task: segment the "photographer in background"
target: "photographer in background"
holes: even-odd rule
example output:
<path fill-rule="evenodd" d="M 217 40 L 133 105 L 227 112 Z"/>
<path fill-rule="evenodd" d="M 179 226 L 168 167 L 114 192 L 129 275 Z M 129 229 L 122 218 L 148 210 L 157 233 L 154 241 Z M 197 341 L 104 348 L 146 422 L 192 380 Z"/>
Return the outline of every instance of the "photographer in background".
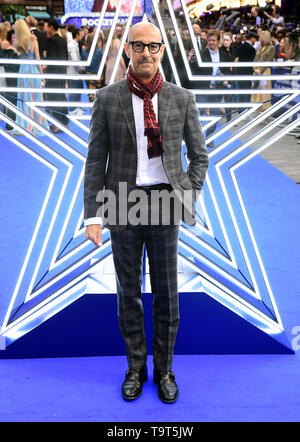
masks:
<path fill-rule="evenodd" d="M 278 26 L 284 26 L 284 17 L 283 17 L 279 15 L 280 9 L 277 5 L 271 5 L 270 10 L 268 9 L 264 11 L 265 18 L 266 16 L 267 18 L 267 24 L 269 28 L 270 26 L 270 31 L 273 31 Z"/>
<path fill-rule="evenodd" d="M 296 61 L 300 61 L 300 30 L 298 27 L 297 29 L 293 31 L 288 34 L 288 38 L 290 43 L 290 47 L 288 53 L 288 59 Z"/>

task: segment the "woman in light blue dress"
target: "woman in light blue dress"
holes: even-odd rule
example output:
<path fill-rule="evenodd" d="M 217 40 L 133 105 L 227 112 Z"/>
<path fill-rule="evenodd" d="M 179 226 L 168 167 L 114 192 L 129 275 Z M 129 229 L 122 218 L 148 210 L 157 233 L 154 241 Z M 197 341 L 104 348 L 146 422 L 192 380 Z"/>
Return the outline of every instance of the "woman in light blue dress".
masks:
<path fill-rule="evenodd" d="M 30 88 L 35 89 L 42 88 L 42 80 L 33 76 L 28 78 L 18 78 L 18 88 L 24 88 L 24 91 L 19 91 L 17 97 L 18 99 L 17 106 L 20 111 L 30 117 L 32 121 L 28 121 L 18 114 L 16 117 L 16 123 L 25 130 L 37 136 L 41 136 L 45 134 L 35 126 L 33 122 L 36 122 L 48 130 L 48 121 L 25 103 L 28 102 L 43 101 L 43 94 L 39 92 L 29 91 L 25 90 Z M 20 60 L 29 60 L 40 59 L 39 53 L 38 42 L 36 36 L 30 32 L 25 20 L 18 19 L 15 23 L 16 43 L 16 47 L 20 55 Z M 20 64 L 19 74 L 39 74 L 43 72 L 38 65 L 32 64 Z M 22 135 L 17 129 L 13 129 L 12 134 L 17 135 Z"/>

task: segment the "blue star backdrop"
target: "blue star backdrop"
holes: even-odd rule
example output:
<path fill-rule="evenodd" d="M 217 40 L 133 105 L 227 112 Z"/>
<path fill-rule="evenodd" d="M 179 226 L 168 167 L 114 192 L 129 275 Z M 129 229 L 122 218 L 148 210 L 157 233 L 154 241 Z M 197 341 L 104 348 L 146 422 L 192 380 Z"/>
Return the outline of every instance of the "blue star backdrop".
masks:
<path fill-rule="evenodd" d="M 109 232 L 104 228 L 102 248 L 97 248 L 85 239 L 82 216 L 82 188 L 84 161 L 86 156 L 90 107 L 85 88 L 79 105 L 85 111 L 82 116 L 71 116 L 69 129 L 62 127 L 63 133 L 54 135 L 49 129 L 44 129 L 44 137 L 35 137 L 18 127 L 22 135 L 17 137 L 5 131 L 4 122 L 11 122 L 3 112 L 0 133 L 2 142 L 0 196 L 2 210 L 1 229 L 1 255 L 6 264 L 0 270 L 2 293 L 0 307 L 1 335 L 7 350 L 0 353 L 1 357 L 48 355 L 122 354 L 124 350 L 117 327 L 115 289 Z M 281 95 L 263 115 L 249 121 L 249 116 L 254 115 L 257 105 L 248 103 L 227 125 L 221 125 L 219 120 L 212 138 L 216 147 L 209 150 L 210 164 L 206 182 L 196 208 L 198 224 L 194 227 L 181 225 L 179 249 L 179 279 L 182 324 L 176 349 L 178 353 L 225 352 L 292 352 L 276 303 L 276 292 L 272 290 L 264 263 L 261 244 L 256 238 L 257 231 L 261 242 L 265 226 L 253 224 L 258 214 L 257 201 L 271 201 L 274 196 L 274 181 L 283 183 L 281 196 L 286 188 L 291 195 L 291 182 L 261 159 L 258 153 L 275 142 L 299 124 L 298 114 L 300 105 L 295 99 L 299 95 L 293 91 Z M 239 139 L 239 132 L 249 130 L 280 110 L 278 118 L 257 131 L 256 142 L 277 126 L 278 121 L 289 121 L 287 125 L 254 151 Z M 146 315 L 146 327 L 151 328 L 151 291 L 146 264 L 143 287 Z M 49 102 L 30 103 L 51 123 L 57 123 L 49 113 Z M 209 124 L 209 118 L 200 117 L 205 131 Z M 3 97 L 0 102 L 17 112 Z M 185 168 L 187 164 L 184 144 L 182 157 Z M 241 126 L 233 132 L 234 125 L 240 122 Z"/>

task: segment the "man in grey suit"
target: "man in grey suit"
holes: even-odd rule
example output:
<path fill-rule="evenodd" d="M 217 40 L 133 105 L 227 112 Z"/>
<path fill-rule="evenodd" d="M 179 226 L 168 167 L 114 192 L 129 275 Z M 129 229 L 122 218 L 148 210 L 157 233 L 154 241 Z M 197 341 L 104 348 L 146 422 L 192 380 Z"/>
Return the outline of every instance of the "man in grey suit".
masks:
<path fill-rule="evenodd" d="M 91 118 L 88 153 L 86 163 L 84 189 L 84 216 L 86 228 L 85 236 L 97 246 L 102 246 L 102 230 L 101 223 L 110 229 L 112 249 L 116 275 L 119 325 L 126 345 L 128 367 L 121 391 L 124 400 L 133 400 L 141 395 L 143 383 L 147 380 L 147 352 L 144 328 L 144 315 L 141 296 L 142 259 L 144 245 L 148 253 L 153 301 L 154 336 L 153 341 L 154 382 L 158 384 L 158 396 L 163 402 L 172 403 L 178 399 L 178 388 L 172 368 L 173 355 L 179 322 L 179 311 L 177 277 L 177 266 L 179 223 L 178 219 L 183 218 L 187 224 L 195 225 L 194 209 L 185 210 L 185 195 L 191 195 L 192 207 L 203 185 L 208 165 L 208 156 L 193 93 L 162 80 L 158 65 L 164 51 L 160 30 L 151 23 L 139 23 L 131 27 L 125 49 L 131 63 L 125 79 L 97 91 Z M 176 199 L 180 201 L 180 214 L 174 207 L 168 223 L 164 218 L 164 199 L 157 206 L 159 222 L 133 222 L 129 215 L 132 208 L 132 192 L 142 192 L 146 197 L 146 213 L 152 213 L 154 193 L 160 191 L 170 195 L 174 190 Z M 182 168 L 182 139 L 186 144 L 189 163 L 187 172 Z M 113 193 L 116 209 L 113 216 L 107 216 L 113 205 L 106 202 Z M 124 183 L 127 194 L 122 194 Z"/>

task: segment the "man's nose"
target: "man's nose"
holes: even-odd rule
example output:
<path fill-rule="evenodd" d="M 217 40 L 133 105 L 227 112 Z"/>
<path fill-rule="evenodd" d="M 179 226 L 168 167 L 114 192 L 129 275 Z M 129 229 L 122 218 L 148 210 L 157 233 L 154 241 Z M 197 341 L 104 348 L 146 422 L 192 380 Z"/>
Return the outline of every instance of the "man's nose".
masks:
<path fill-rule="evenodd" d="M 147 46 L 145 46 L 143 52 L 143 54 L 150 55 L 151 54 L 149 50 L 149 47 Z"/>

